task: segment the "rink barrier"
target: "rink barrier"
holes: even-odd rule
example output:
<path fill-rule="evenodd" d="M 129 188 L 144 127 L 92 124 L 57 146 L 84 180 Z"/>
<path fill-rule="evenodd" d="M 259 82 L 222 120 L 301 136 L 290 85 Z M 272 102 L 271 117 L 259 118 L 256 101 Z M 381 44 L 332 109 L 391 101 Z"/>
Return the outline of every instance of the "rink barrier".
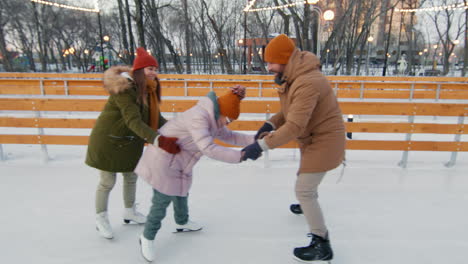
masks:
<path fill-rule="evenodd" d="M 380 77 L 358 76 L 327 76 L 338 98 L 369 99 L 398 99 L 415 100 L 419 99 L 444 100 L 468 100 L 468 77 Z M 44 73 L 0 73 L 0 95 L 35 95 L 54 96 L 58 95 L 75 96 L 106 96 L 107 94 L 102 87 L 102 74 L 66 74 Z M 247 86 L 247 97 L 277 97 L 276 85 L 272 80 L 272 75 L 212 75 L 160 74 L 163 96 L 203 96 L 210 91 L 220 91 L 238 84 Z"/>
<path fill-rule="evenodd" d="M 381 116 L 403 116 L 408 118 L 408 122 L 387 122 L 383 121 L 373 122 L 346 122 L 346 131 L 353 133 L 401 133 L 406 134 L 406 140 L 377 140 L 371 139 L 347 140 L 346 148 L 350 150 L 370 150 L 403 151 L 400 167 L 406 167 L 409 151 L 444 151 L 451 152 L 451 157 L 446 166 L 455 166 L 458 151 L 468 151 L 468 142 L 462 141 L 461 135 L 468 134 L 468 129 L 465 128 L 465 119 L 468 115 L 468 104 L 456 103 L 427 103 L 405 102 L 359 102 L 340 102 L 340 106 L 344 115 Z M 101 112 L 107 99 L 61 98 L 0 98 L 0 111 L 8 111 L 9 115 L 0 117 L 0 127 L 31 128 L 36 128 L 38 133 L 30 134 L 0 134 L 0 144 L 40 144 L 44 153 L 44 160 L 48 160 L 47 145 L 87 145 L 89 136 L 46 134 L 43 129 L 51 128 L 88 129 L 93 127 L 96 119 L 72 118 L 53 118 L 47 117 L 47 113 L 60 113 L 77 116 L 83 112 Z M 279 101 L 260 100 L 242 100 L 241 107 L 241 113 L 250 113 L 265 114 L 267 119 L 269 115 L 280 110 Z M 163 100 L 161 107 L 162 112 L 175 114 L 186 110 L 196 104 L 197 100 Z M 263 124 L 264 120 L 238 120 L 228 125 L 232 130 L 255 131 Z M 454 135 L 453 141 L 420 141 L 411 139 L 413 134 L 441 134 Z M 415 118 L 420 116 L 441 117 L 453 117 L 457 119 L 457 123 L 443 124 L 433 118 L 434 122 L 416 123 Z M 297 142 L 289 142 L 280 148 L 297 148 Z M 33 117 L 16 117 L 22 115 L 29 114 Z"/>

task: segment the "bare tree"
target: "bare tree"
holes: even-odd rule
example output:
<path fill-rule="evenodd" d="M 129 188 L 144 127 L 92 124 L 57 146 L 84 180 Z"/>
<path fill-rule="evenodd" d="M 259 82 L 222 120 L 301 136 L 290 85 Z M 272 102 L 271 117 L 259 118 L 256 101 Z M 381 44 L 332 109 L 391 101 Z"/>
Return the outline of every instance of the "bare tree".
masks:
<path fill-rule="evenodd" d="M 186 63 L 186 73 L 190 74 L 192 72 L 191 67 L 191 55 L 192 57 L 191 41 L 192 37 L 191 36 L 191 21 L 189 15 L 189 9 L 188 5 L 187 0 L 181 0 L 183 8 L 184 22 L 185 39 Z"/>
<path fill-rule="evenodd" d="M 226 1 L 222 0 L 223 1 L 216 3 L 219 5 L 219 9 L 225 12 L 214 12 L 211 15 L 207 3 L 206 5 L 206 1 L 202 0 L 202 6 L 205 8 L 207 16 L 214 31 L 215 39 L 216 39 L 218 55 L 221 62 L 222 73 L 225 73 L 225 69 L 229 75 L 233 73 L 232 66 L 227 55 L 225 43 L 224 38 L 224 32 L 226 25 L 230 18 L 233 14 L 232 10 L 227 9 Z"/>
<path fill-rule="evenodd" d="M 136 9 L 135 17 L 135 21 L 136 23 L 138 36 L 139 42 L 139 46 L 142 47 L 146 48 L 145 36 L 144 31 L 143 10 L 142 0 L 134 0 Z"/>
<path fill-rule="evenodd" d="M 10 15 L 12 11 L 18 11 L 16 10 L 11 10 L 10 7 L 12 6 L 6 5 L 11 2 L 4 1 L 0 1 L 0 53 L 2 56 L 2 62 L 4 66 L 5 70 L 10 72 L 13 71 L 13 66 L 10 55 L 9 51 L 7 50 L 6 35 L 6 29 L 9 22 L 9 15 Z"/>
<path fill-rule="evenodd" d="M 464 60 L 462 72 L 462 76 L 466 76 L 468 67 L 467 65 L 468 63 L 468 9 L 465 9 L 465 28 L 464 32 L 465 34 L 464 39 L 465 37 L 464 46 Z M 468 6 L 468 0 L 464 0 L 465 7 L 467 4 Z"/>
<path fill-rule="evenodd" d="M 447 9 L 443 9 L 445 10 L 435 12 L 429 16 L 432 20 L 434 24 L 439 38 L 439 42 L 442 44 L 443 58 L 442 57 L 443 65 L 443 74 L 445 75 L 449 73 L 450 69 L 450 58 L 456 44 L 454 41 L 459 39 L 463 33 L 463 31 L 466 27 L 466 21 L 459 19 L 456 25 L 456 11 Z M 448 5 L 448 0 L 443 0 L 441 4 Z"/>
<path fill-rule="evenodd" d="M 119 18 L 122 42 L 123 47 L 122 58 L 126 64 L 132 64 L 132 62 L 130 58 L 129 49 L 130 51 L 129 47 L 127 35 L 127 26 L 125 22 L 125 17 L 124 10 L 125 8 L 123 4 L 122 0 L 117 0 L 118 2 Z"/>

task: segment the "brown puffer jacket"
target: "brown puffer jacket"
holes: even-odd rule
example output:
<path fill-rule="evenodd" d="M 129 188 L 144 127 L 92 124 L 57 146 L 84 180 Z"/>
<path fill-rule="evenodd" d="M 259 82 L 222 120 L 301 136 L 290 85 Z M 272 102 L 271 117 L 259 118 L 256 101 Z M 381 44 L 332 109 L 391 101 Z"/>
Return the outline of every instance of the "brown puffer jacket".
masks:
<path fill-rule="evenodd" d="M 320 60 L 313 54 L 306 51 L 300 51 L 296 49 L 291 56 L 283 74 L 284 83 L 278 90 L 282 110 L 269 120 L 275 125 L 276 131 L 265 137 L 265 142 L 269 148 L 275 148 L 296 139 L 299 144 L 301 155 L 301 163 L 298 173 L 324 172 L 335 168 L 341 164 L 344 159 L 345 149 L 345 129 L 342 114 L 335 95 L 327 79 L 319 70 Z"/>

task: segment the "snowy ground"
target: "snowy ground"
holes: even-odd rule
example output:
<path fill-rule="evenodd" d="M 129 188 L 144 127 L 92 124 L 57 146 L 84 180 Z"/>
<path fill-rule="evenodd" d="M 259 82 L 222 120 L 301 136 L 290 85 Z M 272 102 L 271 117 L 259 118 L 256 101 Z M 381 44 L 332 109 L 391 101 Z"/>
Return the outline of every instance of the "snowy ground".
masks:
<path fill-rule="evenodd" d="M 335 257 L 333 264 L 430 264 L 434 263 L 466 264 L 468 244 L 468 157 L 467 153 L 459 153 L 457 166 L 445 168 L 442 164 L 450 159 L 450 152 L 410 152 L 407 170 L 396 166 L 401 157 L 401 152 L 347 151 L 348 162 L 343 179 L 338 183 L 341 167 L 329 173 L 320 188 L 321 201 L 331 234 Z M 5 205 L 0 216 L 0 263 L 78 264 L 87 263 L 146 263 L 140 254 L 137 239 L 144 226 L 124 225 L 121 218 L 122 202 L 120 178 L 111 195 L 109 211 L 116 238 L 107 240 L 98 236 L 94 226 L 94 193 L 98 178 L 96 171 L 83 164 L 86 146 L 49 146 L 49 153 L 52 159 L 48 164 L 42 164 L 40 146 L 16 145 L 2 145 L 7 160 L 0 162 L 0 197 Z M 189 201 L 192 218 L 205 226 L 200 233 L 172 234 L 173 217 L 171 208 L 156 239 L 157 264 L 278 264 L 297 263 L 292 258 L 292 248 L 308 243 L 306 224 L 303 217 L 291 214 L 288 209 L 290 203 L 296 202 L 293 191 L 298 154 L 292 150 L 275 150 L 270 153 L 270 168 L 264 168 L 264 160 L 250 161 L 236 166 L 203 158 L 196 167 L 194 183 Z M 137 197 L 142 211 L 147 212 L 150 205 L 151 189 L 145 182 L 139 181 Z"/>

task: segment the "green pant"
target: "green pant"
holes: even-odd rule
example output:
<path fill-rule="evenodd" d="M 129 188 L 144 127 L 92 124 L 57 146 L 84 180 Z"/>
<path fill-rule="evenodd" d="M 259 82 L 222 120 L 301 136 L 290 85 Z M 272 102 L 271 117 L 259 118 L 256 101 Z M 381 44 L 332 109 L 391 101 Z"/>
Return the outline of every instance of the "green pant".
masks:
<path fill-rule="evenodd" d="M 143 234 L 146 239 L 153 240 L 161 226 L 161 222 L 166 215 L 166 210 L 170 203 L 173 202 L 174 212 L 174 218 L 176 223 L 180 225 L 186 224 L 189 218 L 188 211 L 188 197 L 170 196 L 161 193 L 154 189 L 153 190 L 152 206 L 149 213 L 147 217 L 147 221 L 145 225 Z"/>
<path fill-rule="evenodd" d="M 104 211 L 107 211 L 109 195 L 115 184 L 116 180 L 116 173 L 114 172 L 100 171 L 100 181 L 97 188 L 95 205 L 96 207 L 96 213 L 100 213 Z M 130 208 L 134 206 L 135 200 L 136 189 L 137 175 L 133 172 L 123 172 L 123 194 L 124 204 L 125 208 Z"/>

